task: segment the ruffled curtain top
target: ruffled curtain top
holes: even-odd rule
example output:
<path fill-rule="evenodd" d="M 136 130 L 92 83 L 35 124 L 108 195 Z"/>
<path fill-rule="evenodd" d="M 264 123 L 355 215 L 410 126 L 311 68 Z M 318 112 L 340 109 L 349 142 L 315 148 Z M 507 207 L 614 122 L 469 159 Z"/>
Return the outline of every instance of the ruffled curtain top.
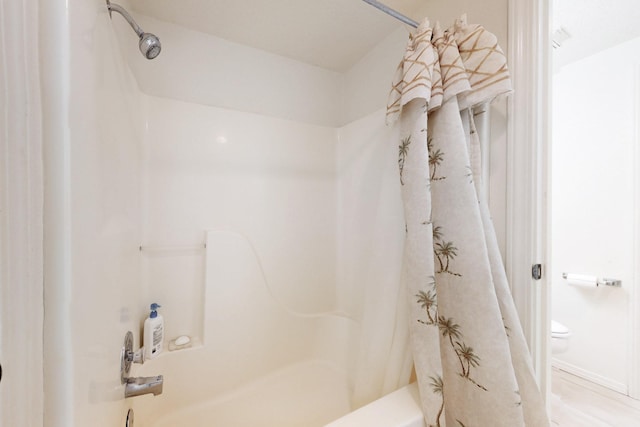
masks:
<path fill-rule="evenodd" d="M 410 38 L 403 58 L 396 71 L 387 105 L 387 123 L 392 124 L 397 120 L 404 106 L 412 100 L 420 98 L 426 100 L 429 111 L 435 110 L 453 96 L 457 96 L 461 110 L 489 101 L 500 95 L 511 91 L 511 83 L 507 66 L 507 60 L 494 35 L 484 29 L 481 25 L 467 24 L 465 15 L 449 29 L 443 31 L 438 22 L 432 30 L 428 19 L 424 20 Z"/>

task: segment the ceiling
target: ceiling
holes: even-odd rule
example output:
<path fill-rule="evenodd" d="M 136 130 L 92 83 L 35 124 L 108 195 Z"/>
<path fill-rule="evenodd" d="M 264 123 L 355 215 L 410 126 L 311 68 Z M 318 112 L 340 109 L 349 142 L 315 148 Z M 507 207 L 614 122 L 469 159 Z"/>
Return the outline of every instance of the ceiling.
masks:
<path fill-rule="evenodd" d="M 560 47 L 554 50 L 554 58 L 560 66 L 580 59 L 623 42 L 640 36 L 640 0 L 553 0 L 553 31 L 562 28 L 571 36 Z"/>
<path fill-rule="evenodd" d="M 151 17 L 321 67 L 339 72 L 345 72 L 384 38 L 400 26 L 399 22 L 360 0 L 130 0 L 135 11 Z M 554 58 L 558 65 L 569 63 L 630 39 L 640 36 L 640 0 L 552 0 L 553 6 L 552 21 L 553 31 L 562 28 L 571 36 L 559 48 L 554 50 Z M 386 5 L 414 19 L 425 2 L 446 0 L 382 0 Z"/>
<path fill-rule="evenodd" d="M 339 72 L 345 72 L 385 37 L 400 26 L 399 22 L 360 0 L 162 0 L 130 0 L 134 10 L 145 15 L 229 40 Z M 426 0 L 386 0 L 385 4 L 409 16 Z"/>

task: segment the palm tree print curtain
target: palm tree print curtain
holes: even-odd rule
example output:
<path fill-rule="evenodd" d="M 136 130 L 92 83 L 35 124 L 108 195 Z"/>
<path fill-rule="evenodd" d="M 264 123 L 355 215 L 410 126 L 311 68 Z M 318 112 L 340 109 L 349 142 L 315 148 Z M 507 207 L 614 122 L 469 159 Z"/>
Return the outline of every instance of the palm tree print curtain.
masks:
<path fill-rule="evenodd" d="M 400 137 L 398 162 L 406 225 L 404 276 L 409 290 L 411 315 L 411 342 L 425 420 L 429 427 L 527 427 L 550 426 L 542 399 L 535 381 L 531 361 L 507 282 L 487 206 L 481 194 L 479 142 L 470 108 L 511 90 L 505 57 L 494 36 L 479 25 L 468 25 L 463 18 L 446 32 L 437 25 L 432 29 L 426 19 L 410 39 L 403 59 L 396 74 L 387 110 L 387 121 L 397 126 Z"/>

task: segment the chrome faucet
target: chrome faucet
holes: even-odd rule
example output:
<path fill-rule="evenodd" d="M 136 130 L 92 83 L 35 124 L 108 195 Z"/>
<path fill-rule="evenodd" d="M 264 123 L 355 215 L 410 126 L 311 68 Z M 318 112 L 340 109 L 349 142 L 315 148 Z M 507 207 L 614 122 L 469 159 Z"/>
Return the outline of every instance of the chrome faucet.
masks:
<path fill-rule="evenodd" d="M 163 375 L 151 377 L 128 377 L 132 363 L 144 363 L 143 350 L 133 352 L 133 335 L 130 331 L 125 335 L 124 345 L 121 354 L 121 383 L 125 385 L 124 394 L 126 398 L 150 394 L 156 396 L 162 393 L 163 389 Z"/>
<path fill-rule="evenodd" d="M 163 389 L 163 375 L 152 377 L 143 377 L 127 378 L 125 386 L 125 398 L 133 397 L 148 394 L 152 394 L 156 396 L 162 393 Z"/>

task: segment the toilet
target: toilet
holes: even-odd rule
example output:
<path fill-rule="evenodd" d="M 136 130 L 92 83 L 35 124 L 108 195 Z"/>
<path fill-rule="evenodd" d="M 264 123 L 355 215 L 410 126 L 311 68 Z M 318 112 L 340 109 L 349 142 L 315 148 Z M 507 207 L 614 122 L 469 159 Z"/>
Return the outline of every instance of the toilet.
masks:
<path fill-rule="evenodd" d="M 565 352 L 568 348 L 569 343 L 569 339 L 571 335 L 570 329 L 560 323 L 556 321 L 552 320 L 551 325 L 551 350 L 552 354 L 557 354 Z"/>

